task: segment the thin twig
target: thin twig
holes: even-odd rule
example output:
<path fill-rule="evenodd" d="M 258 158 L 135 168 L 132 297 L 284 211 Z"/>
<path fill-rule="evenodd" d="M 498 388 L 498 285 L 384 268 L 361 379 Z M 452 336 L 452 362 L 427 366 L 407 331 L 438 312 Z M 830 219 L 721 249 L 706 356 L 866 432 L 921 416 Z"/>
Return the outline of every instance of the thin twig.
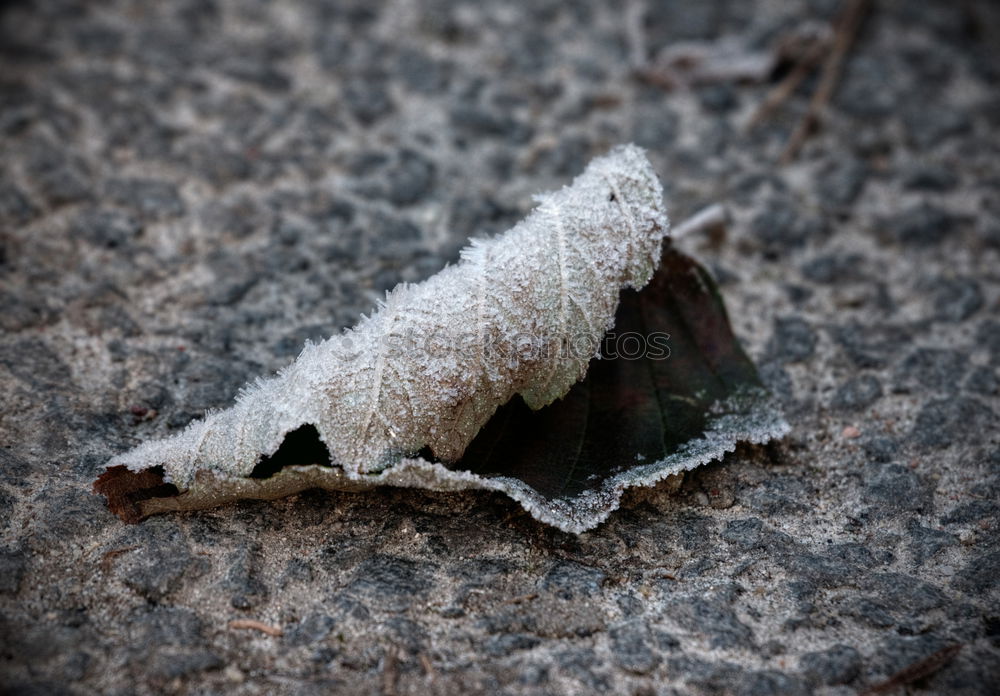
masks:
<path fill-rule="evenodd" d="M 908 666 L 894 674 L 886 680 L 867 689 L 859 696 L 874 696 L 887 693 L 897 688 L 905 686 L 935 673 L 952 661 L 952 660 L 962 648 L 962 644 L 955 644 L 942 649 Z"/>
<path fill-rule="evenodd" d="M 705 232 L 713 232 L 726 227 L 729 221 L 728 209 L 723 204 L 715 203 L 701 210 L 671 228 L 671 238 L 676 239 Z"/>
<path fill-rule="evenodd" d="M 117 556 L 139 548 L 140 547 L 136 545 L 109 550 L 102 554 L 100 565 L 101 571 L 106 574 L 110 572 L 113 561 Z"/>
<path fill-rule="evenodd" d="M 833 96 L 846 56 L 869 9 L 872 0 L 849 0 L 835 34 L 833 46 L 823 65 L 820 81 L 816 90 L 813 94 L 807 111 L 791 135 L 780 158 L 781 163 L 786 164 L 793 160 L 805 141 L 818 125 L 822 114 Z"/>
<path fill-rule="evenodd" d="M 393 696 L 397 693 L 398 671 L 398 658 L 395 646 L 390 646 L 385 652 L 383 660 L 382 685 L 383 692 L 385 696 Z"/>
<path fill-rule="evenodd" d="M 768 94 L 747 123 L 746 130 L 751 130 L 768 117 L 792 95 L 822 58 L 824 53 L 822 45 L 815 50 L 807 51 L 796 63 L 794 67 Z"/>
<path fill-rule="evenodd" d="M 644 69 L 648 60 L 647 50 L 643 25 L 646 11 L 645 2 L 641 0 L 627 0 L 624 13 L 626 42 L 628 49 L 631 70 L 638 72 Z"/>
<path fill-rule="evenodd" d="M 283 630 L 277 627 L 269 625 L 259 621 L 251 619 L 237 619 L 229 622 L 229 628 L 234 629 L 247 629 L 256 630 L 274 637 L 280 637 L 284 635 Z"/>

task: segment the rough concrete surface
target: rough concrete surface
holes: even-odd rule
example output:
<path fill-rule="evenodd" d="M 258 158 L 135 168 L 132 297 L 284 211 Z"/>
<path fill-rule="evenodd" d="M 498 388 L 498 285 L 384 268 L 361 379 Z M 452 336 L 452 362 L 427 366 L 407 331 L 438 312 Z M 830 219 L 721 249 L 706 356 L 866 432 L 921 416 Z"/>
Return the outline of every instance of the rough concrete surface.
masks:
<path fill-rule="evenodd" d="M 987 694 L 1000 682 L 1000 438 L 1000 108 L 997 15 L 991 2 L 877 2 L 851 53 L 824 125 L 790 166 L 775 163 L 815 80 L 756 130 L 743 127 L 771 85 L 716 83 L 667 91 L 631 77 L 625 15 L 617 3 L 580 2 L 138 2 L 80 3 L 6 2 L 0 13 L 0 679 L 4 693 L 195 693 L 854 694 L 951 645 L 962 647 L 950 662 L 908 686 L 913 693 Z M 531 209 L 530 194 L 566 183 L 593 156 L 627 140 L 645 146 L 664 181 L 675 221 L 715 201 L 730 205 L 734 220 L 724 238 L 685 240 L 718 274 L 737 332 L 784 403 L 794 433 L 776 446 L 745 451 L 690 475 L 679 488 L 636 493 L 600 528 L 577 538 L 540 525 L 500 495 L 383 490 L 367 494 L 312 493 L 123 525 L 88 488 L 107 457 L 229 403 L 242 383 L 287 364 L 304 342 L 350 325 L 396 282 L 423 279 L 455 259 L 466 237 L 500 232 Z M 678 42 L 732 36 L 745 47 L 766 49 L 801 22 L 835 17 L 838 2 L 648 2 L 642 30 L 650 53 Z M 242 618 L 281 628 L 281 637 L 229 625 Z"/>

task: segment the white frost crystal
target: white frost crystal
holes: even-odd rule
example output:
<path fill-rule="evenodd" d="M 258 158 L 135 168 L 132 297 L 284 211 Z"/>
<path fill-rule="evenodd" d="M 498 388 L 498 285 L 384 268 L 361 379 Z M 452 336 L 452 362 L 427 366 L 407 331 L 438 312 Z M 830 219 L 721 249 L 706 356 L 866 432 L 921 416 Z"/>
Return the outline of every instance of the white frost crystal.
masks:
<path fill-rule="evenodd" d="M 653 274 L 668 227 L 659 181 L 640 148 L 625 145 L 594 161 L 568 188 L 538 197 L 538 208 L 508 232 L 489 241 L 475 241 L 463 252 L 461 262 L 416 285 L 402 285 L 390 292 L 374 314 L 340 336 L 306 347 L 296 361 L 280 373 L 245 390 L 229 410 L 211 413 L 171 439 L 146 443 L 109 461 L 108 467 L 123 465 L 134 471 L 162 465 L 166 479 L 184 490 L 194 485 L 196 472 L 209 471 L 224 478 L 246 477 L 263 456 L 275 453 L 288 433 L 308 424 L 314 425 L 342 476 L 359 481 L 397 465 L 403 457 L 428 447 L 441 460 L 456 461 L 497 408 L 519 393 L 531 408 L 540 408 L 563 396 L 586 373 L 589 360 L 597 354 L 602 335 L 612 326 L 621 288 L 644 286 Z"/>

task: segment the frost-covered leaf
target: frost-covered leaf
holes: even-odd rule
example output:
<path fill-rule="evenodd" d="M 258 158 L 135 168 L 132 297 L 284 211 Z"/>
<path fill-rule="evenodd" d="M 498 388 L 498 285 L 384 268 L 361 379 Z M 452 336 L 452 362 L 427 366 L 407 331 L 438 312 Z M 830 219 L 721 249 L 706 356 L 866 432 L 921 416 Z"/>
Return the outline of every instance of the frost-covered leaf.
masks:
<path fill-rule="evenodd" d="M 623 487 L 646 483 L 717 456 L 741 439 L 764 440 L 782 431 L 780 415 L 763 422 L 763 399 L 753 369 L 732 338 L 720 302 L 705 274 L 686 258 L 669 252 L 662 274 L 685 273 L 691 280 L 670 279 L 661 294 L 669 306 L 695 300 L 691 311 L 713 310 L 678 363 L 694 370 L 674 387 L 666 376 L 657 377 L 658 393 L 675 394 L 687 405 L 660 403 L 654 415 L 664 428 L 635 427 L 637 450 L 601 468 L 585 464 L 586 477 L 562 474 L 563 484 L 520 478 L 503 468 L 533 465 L 512 455 L 503 466 L 488 463 L 503 446 L 488 444 L 498 425 L 479 433 L 498 408 L 516 398 L 504 414 L 542 408 L 563 396 L 585 375 L 606 331 L 613 327 L 620 289 L 643 287 L 654 272 L 667 226 L 660 184 L 640 149 L 628 145 L 592 162 L 570 187 L 540 197 L 537 209 L 505 235 L 469 246 L 460 262 L 421 284 L 396 288 L 374 314 L 340 336 L 306 348 L 291 367 L 243 392 L 232 409 L 211 414 L 170 439 L 148 443 L 113 459 L 95 485 L 118 515 L 130 521 L 161 511 L 205 507 L 241 497 L 274 498 L 310 487 L 355 490 L 385 484 L 443 489 L 488 488 L 507 492 L 540 519 L 572 532 L 596 526 L 616 505 Z M 598 408 L 627 424 L 646 421 L 651 403 L 628 390 L 608 391 L 603 368 L 597 375 L 597 393 L 610 395 Z M 540 412 L 540 419 L 571 419 L 582 397 L 577 396 Z M 641 360 L 612 374 L 611 380 L 633 380 L 641 391 Z M 644 321 L 649 310 L 630 299 L 618 321 Z M 581 456 L 588 460 L 628 451 L 596 445 Z M 666 313 L 692 331 L 686 310 L 673 308 Z M 655 458 L 629 469 L 637 455 Z M 588 430 L 575 444 L 590 447 Z M 536 454 L 534 462 L 550 467 L 548 458 Z M 689 295 L 670 299 L 681 288 Z M 596 399 L 584 396 L 588 410 Z"/>

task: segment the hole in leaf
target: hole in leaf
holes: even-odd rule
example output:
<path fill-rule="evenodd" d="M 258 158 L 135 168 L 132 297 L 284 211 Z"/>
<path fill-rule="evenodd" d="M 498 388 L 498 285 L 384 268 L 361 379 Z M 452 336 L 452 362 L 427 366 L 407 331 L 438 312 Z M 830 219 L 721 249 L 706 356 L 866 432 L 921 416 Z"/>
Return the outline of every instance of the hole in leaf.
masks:
<path fill-rule="evenodd" d="M 305 424 L 287 434 L 278 449 L 271 456 L 263 456 L 250 474 L 249 478 L 262 479 L 269 478 L 286 466 L 317 464 L 323 466 L 332 466 L 331 458 L 328 449 L 321 439 L 315 426 L 311 424 Z"/>

